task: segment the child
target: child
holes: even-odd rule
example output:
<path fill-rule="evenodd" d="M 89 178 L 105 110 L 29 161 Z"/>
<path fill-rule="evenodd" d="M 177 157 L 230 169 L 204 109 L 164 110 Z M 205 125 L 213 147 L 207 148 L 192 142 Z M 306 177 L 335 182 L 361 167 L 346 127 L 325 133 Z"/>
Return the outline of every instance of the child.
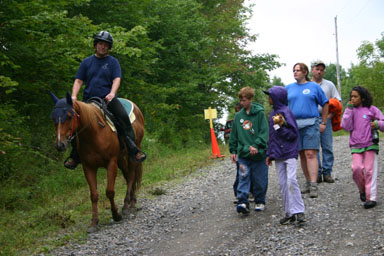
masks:
<path fill-rule="evenodd" d="M 374 143 L 372 139 L 372 133 L 373 129 L 379 129 L 380 131 L 384 131 L 384 117 L 381 111 L 376 107 L 372 105 L 373 99 L 369 91 L 365 87 L 357 86 L 350 91 L 350 99 L 344 113 L 341 124 L 342 128 L 350 132 L 350 138 L 349 143 L 352 154 L 352 177 L 358 188 L 360 193 L 360 198 L 363 203 L 364 201 L 364 208 L 367 209 L 372 208 L 376 206 L 377 192 L 378 157 L 379 145 Z"/>
<path fill-rule="evenodd" d="M 297 222 L 298 225 L 306 221 L 304 213 L 305 209 L 301 194 L 300 188 L 297 181 L 296 174 L 298 153 L 299 133 L 295 118 L 288 106 L 287 96 L 287 92 L 285 88 L 281 86 L 274 86 L 267 91 L 263 91 L 269 96 L 269 101 L 270 105 L 273 105 L 273 110 L 270 115 L 269 122 L 269 138 L 266 162 L 267 165 L 271 166 L 274 159 L 278 176 L 284 207 L 285 215 L 280 221 L 281 225 Z"/>
<path fill-rule="evenodd" d="M 231 131 L 229 143 L 229 150 L 231 153 L 231 159 L 234 163 L 238 162 L 239 166 L 238 171 L 239 179 L 237 187 L 237 195 L 238 199 L 237 208 L 237 213 L 249 214 L 249 202 L 248 197 L 251 184 L 252 183 L 255 206 L 255 211 L 260 211 L 264 210 L 266 193 L 268 184 L 268 167 L 265 162 L 268 134 L 268 124 L 264 114 L 264 109 L 262 105 L 252 102 L 254 95 L 254 90 L 249 87 L 245 87 L 240 90 L 238 95 L 241 104 L 243 108 L 236 114 Z"/>

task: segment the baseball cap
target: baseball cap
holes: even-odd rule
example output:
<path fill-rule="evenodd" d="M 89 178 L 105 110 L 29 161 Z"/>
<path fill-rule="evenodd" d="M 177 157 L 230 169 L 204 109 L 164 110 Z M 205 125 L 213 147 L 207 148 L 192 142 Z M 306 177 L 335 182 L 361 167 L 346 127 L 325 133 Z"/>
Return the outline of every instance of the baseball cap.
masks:
<path fill-rule="evenodd" d="M 317 66 L 322 65 L 325 69 L 326 66 L 323 61 L 319 60 L 315 61 L 314 61 L 311 66 L 312 68 Z"/>
<path fill-rule="evenodd" d="M 266 95 L 270 95 L 269 91 L 267 90 L 263 90 L 263 91 Z"/>

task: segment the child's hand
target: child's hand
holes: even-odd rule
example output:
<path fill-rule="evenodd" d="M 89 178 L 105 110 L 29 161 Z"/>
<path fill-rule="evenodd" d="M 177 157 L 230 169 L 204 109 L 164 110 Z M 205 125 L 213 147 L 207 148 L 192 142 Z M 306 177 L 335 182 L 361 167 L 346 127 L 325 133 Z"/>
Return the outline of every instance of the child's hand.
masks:
<path fill-rule="evenodd" d="M 254 147 L 250 146 L 249 145 L 250 154 L 253 156 L 257 154 L 258 154 L 258 149 Z"/>
<path fill-rule="evenodd" d="M 370 124 L 371 129 L 376 129 L 377 128 L 376 121 L 371 121 Z"/>
<path fill-rule="evenodd" d="M 232 162 L 235 163 L 237 162 L 236 157 L 238 155 L 234 154 L 231 154 L 230 159 L 231 157 Z"/>

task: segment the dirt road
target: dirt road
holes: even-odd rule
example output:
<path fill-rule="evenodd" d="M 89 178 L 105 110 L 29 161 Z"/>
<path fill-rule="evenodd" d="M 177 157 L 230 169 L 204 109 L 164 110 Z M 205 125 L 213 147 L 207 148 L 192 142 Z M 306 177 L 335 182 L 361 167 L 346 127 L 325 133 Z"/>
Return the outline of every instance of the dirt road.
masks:
<path fill-rule="evenodd" d="M 274 166 L 269 169 L 269 184 L 266 209 L 262 212 L 253 211 L 247 216 L 237 214 L 233 202 L 232 184 L 235 176 L 235 167 L 230 161 L 229 157 L 219 160 L 215 160 L 215 164 L 203 169 L 181 181 L 162 185 L 161 189 L 165 190 L 166 194 L 155 198 L 147 199 L 143 198 L 139 199 L 142 210 L 119 223 L 101 227 L 101 231 L 90 235 L 83 244 L 69 244 L 52 252 L 53 255 L 333 255 L 384 255 L 384 236 L 383 175 L 384 159 L 380 153 L 379 189 L 378 204 L 375 208 L 367 210 L 362 207 L 357 189 L 352 180 L 350 167 L 351 159 L 348 143 L 348 137 L 335 137 L 334 142 L 335 156 L 334 175 L 337 181 L 333 184 L 323 183 L 319 184 L 319 198 L 312 199 L 305 195 L 304 200 L 308 222 L 304 227 L 298 228 L 292 225 L 283 226 L 278 223 L 282 213 L 282 203 Z M 303 175 L 299 167 L 298 174 L 300 186 L 303 182 Z"/>

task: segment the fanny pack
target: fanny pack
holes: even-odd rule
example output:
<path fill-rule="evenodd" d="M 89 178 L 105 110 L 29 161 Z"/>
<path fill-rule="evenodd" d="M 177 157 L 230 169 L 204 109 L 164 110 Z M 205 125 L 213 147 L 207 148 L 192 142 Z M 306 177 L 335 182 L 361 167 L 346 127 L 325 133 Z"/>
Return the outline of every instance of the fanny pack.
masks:
<path fill-rule="evenodd" d="M 316 123 L 317 119 L 318 118 L 314 117 L 313 118 L 297 119 L 296 122 L 299 130 L 300 129 L 305 128 L 305 127 L 313 125 Z"/>

